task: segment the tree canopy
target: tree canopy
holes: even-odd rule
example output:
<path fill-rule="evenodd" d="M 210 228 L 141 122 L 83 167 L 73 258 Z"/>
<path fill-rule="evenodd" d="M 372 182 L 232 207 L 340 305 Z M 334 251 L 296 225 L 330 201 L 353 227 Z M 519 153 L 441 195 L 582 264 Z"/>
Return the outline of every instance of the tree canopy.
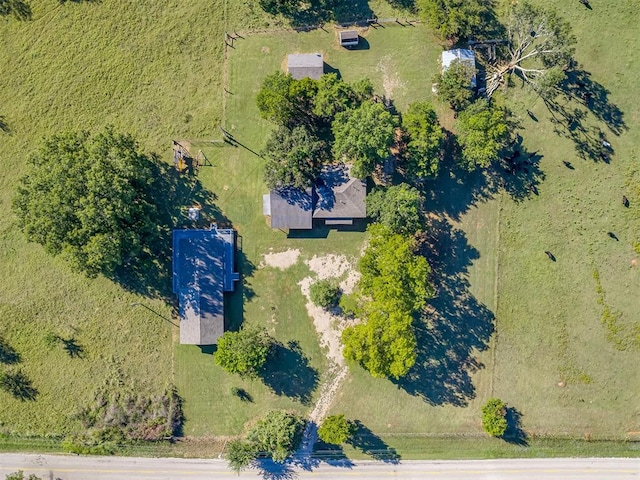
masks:
<path fill-rule="evenodd" d="M 408 176 L 422 178 L 433 177 L 438 174 L 445 136 L 442 128 L 439 123 L 435 111 L 429 102 L 418 102 L 410 105 L 407 111 L 402 118 L 402 125 L 408 136 L 407 147 L 408 158 L 406 172 Z"/>
<path fill-rule="evenodd" d="M 487 2 L 482 0 L 416 0 L 416 4 L 421 16 L 439 35 L 443 39 L 454 41 L 461 38 L 468 38 L 475 31 L 482 27 L 485 22 L 485 18 L 491 7 L 491 2 Z"/>
<path fill-rule="evenodd" d="M 256 458 L 259 452 L 256 443 L 240 439 L 234 439 L 227 443 L 227 456 L 226 456 L 229 466 L 234 472 L 238 474 L 243 470 L 249 467 Z"/>
<path fill-rule="evenodd" d="M 502 437 L 506 432 L 508 425 L 506 418 L 506 404 L 501 400 L 497 398 L 489 398 L 482 408 L 482 422 L 483 428 L 490 436 L 497 437 Z"/>
<path fill-rule="evenodd" d="M 538 7 L 526 1 L 516 3 L 509 16 L 507 24 L 507 41 L 506 58 L 501 58 L 495 66 L 491 66 L 487 74 L 487 95 L 491 96 L 499 86 L 503 84 L 508 74 L 515 74 L 535 90 L 545 94 L 564 79 L 564 71 L 569 64 L 573 55 L 576 39 L 572 34 L 570 24 L 557 15 L 555 10 Z"/>
<path fill-rule="evenodd" d="M 425 258 L 414 253 L 415 245 L 415 240 L 395 233 L 385 225 L 373 224 L 368 229 L 370 236 L 369 243 L 360 261 L 361 278 L 358 287 L 362 294 L 391 307 L 382 309 L 388 311 L 399 310 L 403 312 L 412 312 L 420 310 L 426 305 L 426 301 L 434 295 L 434 291 L 429 279 L 431 269 Z"/>
<path fill-rule="evenodd" d="M 387 110 L 383 104 L 366 101 L 360 107 L 338 113 L 333 121 L 332 128 L 335 139 L 333 147 L 334 155 L 338 160 L 344 156 L 348 161 L 353 163 L 352 174 L 359 178 L 364 178 L 372 174 L 376 166 L 386 159 L 390 153 L 389 149 L 393 143 L 396 123 L 395 119 Z"/>
<path fill-rule="evenodd" d="M 326 157 L 326 144 L 315 137 L 303 126 L 297 126 L 290 130 L 288 127 L 282 126 L 273 131 L 263 152 L 266 162 L 264 172 L 264 179 L 269 188 L 275 188 L 294 187 L 302 190 L 313 185 L 320 171 L 321 165 Z"/>
<path fill-rule="evenodd" d="M 256 97 L 256 102 L 259 110 L 262 117 L 282 125 L 287 125 L 298 111 L 291 91 L 292 86 L 295 81 L 291 76 L 280 71 L 274 73 L 265 77 L 261 88 Z"/>
<path fill-rule="evenodd" d="M 506 109 L 502 107 L 483 99 L 479 99 L 470 106 L 459 115 L 456 126 L 458 131 L 458 140 L 462 148 L 462 162 L 465 167 L 471 170 L 479 166 L 485 168 L 498 158 L 501 151 L 508 143 L 510 135 Z"/>
<path fill-rule="evenodd" d="M 381 378 L 388 377 L 399 378 L 407 374 L 411 367 L 415 364 L 417 343 L 412 325 L 412 319 L 411 315 L 400 310 L 394 310 L 393 305 L 375 301 L 367 305 L 367 314 L 365 322 L 345 329 L 342 336 L 345 358 L 355 361 L 369 371 L 372 376 Z"/>
<path fill-rule="evenodd" d="M 259 451 L 267 452 L 275 462 L 282 462 L 295 451 L 301 440 L 305 422 L 296 414 L 280 410 L 272 410 L 263 419 L 259 420 L 257 424 L 249 434 L 249 441 L 255 442 Z"/>
<path fill-rule="evenodd" d="M 347 442 L 354 435 L 356 428 L 353 422 L 346 419 L 344 415 L 340 414 L 341 415 L 333 415 L 326 418 L 318 430 L 318 435 L 321 440 L 326 443 L 339 445 Z"/>
<path fill-rule="evenodd" d="M 443 73 L 437 75 L 435 80 L 438 85 L 436 96 L 440 101 L 448 103 L 453 110 L 458 112 L 466 108 L 472 102 L 474 95 L 471 82 L 472 78 L 475 73 L 475 69 L 466 63 L 455 58 Z"/>
<path fill-rule="evenodd" d="M 214 357 L 216 363 L 228 372 L 250 377 L 255 376 L 261 371 L 266 362 L 273 343 L 266 331 L 252 328 L 246 328 L 236 332 L 232 331 L 226 331 L 218 341 L 218 346 Z"/>
<path fill-rule="evenodd" d="M 376 377 L 390 377 L 399 378 L 406 375 L 415 362 L 417 345 L 414 330 L 412 325 L 413 313 L 423 308 L 427 299 L 433 296 L 434 292 L 429 280 L 430 268 L 424 257 L 414 254 L 415 240 L 411 237 L 407 238 L 395 233 L 382 224 L 374 224 L 369 227 L 370 237 L 369 243 L 360 262 L 361 277 L 357 288 L 359 299 L 356 313 L 364 322 L 345 328 L 342 336 L 345 358 L 356 361 Z"/>
<path fill-rule="evenodd" d="M 413 235 L 422 229 L 424 223 L 422 207 L 423 200 L 422 196 L 418 190 L 405 183 L 385 188 L 380 188 L 373 191 L 367 196 L 367 212 L 370 217 L 376 221 L 389 228 L 395 233 L 406 235 Z"/>
<path fill-rule="evenodd" d="M 108 128 L 105 132 L 92 136 L 85 132 L 54 135 L 29 159 L 27 174 L 21 179 L 12 206 L 18 218 L 18 223 L 29 240 L 39 243 L 51 254 L 62 255 L 70 261 L 73 267 L 91 276 L 102 274 L 111 277 L 143 252 L 147 252 L 159 236 L 158 213 L 151 190 L 154 181 L 153 159 L 141 153 L 131 135 L 117 133 Z"/>

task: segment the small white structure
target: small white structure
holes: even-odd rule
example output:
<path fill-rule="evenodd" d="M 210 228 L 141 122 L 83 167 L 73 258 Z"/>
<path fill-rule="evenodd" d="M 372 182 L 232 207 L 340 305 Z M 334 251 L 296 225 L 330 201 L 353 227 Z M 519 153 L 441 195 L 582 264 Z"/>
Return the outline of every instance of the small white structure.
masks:
<path fill-rule="evenodd" d="M 287 61 L 287 72 L 295 79 L 299 80 L 304 78 L 319 79 L 324 72 L 324 65 L 322 53 L 312 53 L 310 54 L 289 54 Z"/>
<path fill-rule="evenodd" d="M 197 221 L 199 219 L 200 211 L 200 207 L 194 206 L 196 207 L 190 207 L 188 210 L 188 218 L 193 221 Z"/>
<path fill-rule="evenodd" d="M 474 74 L 471 79 L 471 86 L 476 89 L 475 60 L 475 54 L 472 50 L 464 49 L 453 49 L 453 50 L 442 51 L 441 64 L 442 62 L 442 72 L 444 73 L 453 61 L 457 60 L 473 68 Z"/>
<path fill-rule="evenodd" d="M 347 30 L 345 31 L 340 31 L 339 34 L 340 41 L 340 45 L 346 48 L 352 48 L 358 46 L 359 38 L 358 31 L 354 30 Z"/>

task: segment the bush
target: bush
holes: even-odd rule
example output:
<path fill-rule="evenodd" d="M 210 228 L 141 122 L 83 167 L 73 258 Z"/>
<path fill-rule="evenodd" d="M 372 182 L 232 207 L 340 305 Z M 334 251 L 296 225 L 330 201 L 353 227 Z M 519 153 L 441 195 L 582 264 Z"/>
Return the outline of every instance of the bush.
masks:
<path fill-rule="evenodd" d="M 295 451 L 301 441 L 303 429 L 305 424 L 304 420 L 294 413 L 278 410 L 272 410 L 264 418 L 260 420 L 256 426 L 249 434 L 249 441 L 255 443 L 258 450 L 265 452 L 271 456 L 274 461 L 278 462 L 282 462 Z"/>
<path fill-rule="evenodd" d="M 237 439 L 229 442 L 227 446 L 227 460 L 231 469 L 238 474 L 249 466 L 256 458 L 258 453 L 258 449 L 255 443 Z"/>
<path fill-rule="evenodd" d="M 310 299 L 314 304 L 323 308 L 328 309 L 336 307 L 340 298 L 340 290 L 333 280 L 320 280 L 311 285 L 310 290 Z"/>
<path fill-rule="evenodd" d="M 41 477 L 38 477 L 34 474 L 32 474 L 27 477 L 25 477 L 23 470 L 19 470 L 19 471 L 8 474 L 5 478 L 5 480 L 42 480 Z"/>
<path fill-rule="evenodd" d="M 502 400 L 495 398 L 490 398 L 482 408 L 482 420 L 483 428 L 491 437 L 502 437 L 506 431 L 507 427 L 506 412 L 507 412 L 506 405 Z"/>
<path fill-rule="evenodd" d="M 321 440 L 326 443 L 339 445 L 347 442 L 352 437 L 355 432 L 355 425 L 347 419 L 342 415 L 335 415 L 327 417 L 318 430 L 318 435 Z"/>
<path fill-rule="evenodd" d="M 343 315 L 347 317 L 353 317 L 357 316 L 358 308 L 358 304 L 356 296 L 352 294 L 342 294 L 339 301 L 339 306 L 341 310 Z"/>
<path fill-rule="evenodd" d="M 218 342 L 217 350 L 214 358 L 216 363 L 229 373 L 236 373 L 242 376 L 251 377 L 255 377 L 263 368 L 267 360 L 270 351 L 273 345 L 273 339 L 269 336 L 265 330 L 251 328 L 247 328 L 236 332 L 229 331 L 225 332 Z"/>

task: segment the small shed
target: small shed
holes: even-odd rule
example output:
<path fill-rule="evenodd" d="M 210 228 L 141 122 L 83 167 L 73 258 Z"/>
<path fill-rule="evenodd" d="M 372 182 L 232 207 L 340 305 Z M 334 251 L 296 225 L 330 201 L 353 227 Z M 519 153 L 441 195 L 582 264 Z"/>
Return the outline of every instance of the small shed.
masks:
<path fill-rule="evenodd" d="M 473 50 L 465 49 L 454 49 L 452 50 L 443 51 L 441 59 L 442 63 L 442 73 L 446 71 L 453 61 L 457 60 L 471 67 L 475 71 L 476 66 L 475 61 L 475 54 Z M 471 79 L 471 85 L 474 89 L 476 86 L 476 77 L 475 72 Z"/>
<path fill-rule="evenodd" d="M 340 45 L 347 48 L 352 48 L 358 46 L 359 38 L 358 31 L 354 30 L 346 30 L 344 31 L 340 31 L 339 34 L 340 41 Z"/>
<path fill-rule="evenodd" d="M 324 65 L 322 53 L 313 53 L 309 54 L 288 54 L 287 72 L 295 79 L 299 80 L 304 78 L 319 79 L 324 72 Z"/>

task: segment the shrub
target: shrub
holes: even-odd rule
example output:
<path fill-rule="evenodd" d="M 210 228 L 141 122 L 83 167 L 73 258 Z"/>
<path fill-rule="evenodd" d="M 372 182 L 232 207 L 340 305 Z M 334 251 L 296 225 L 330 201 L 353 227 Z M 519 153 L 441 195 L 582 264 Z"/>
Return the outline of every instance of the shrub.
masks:
<path fill-rule="evenodd" d="M 273 339 L 269 336 L 265 330 L 251 328 L 247 328 L 236 332 L 229 331 L 225 332 L 218 342 L 218 347 L 214 358 L 216 363 L 229 373 L 236 373 L 242 376 L 255 377 L 263 368 L 267 360 L 270 351 L 273 345 Z"/>
<path fill-rule="evenodd" d="M 310 290 L 310 300 L 316 305 L 326 309 L 337 307 L 340 296 L 340 289 L 332 280 L 320 280 L 311 285 Z"/>
<path fill-rule="evenodd" d="M 345 443 L 352 437 L 355 432 L 355 425 L 347 419 L 342 415 L 335 415 L 327 417 L 318 430 L 318 436 L 323 442 L 333 444 L 340 444 Z"/>
<path fill-rule="evenodd" d="M 482 408 L 482 420 L 483 428 L 491 437 L 502 437 L 506 431 L 507 427 L 506 412 L 507 412 L 506 405 L 502 400 L 495 398 L 490 398 Z"/>
<path fill-rule="evenodd" d="M 227 446 L 227 460 L 231 469 L 238 474 L 249 466 L 256 459 L 258 452 L 257 446 L 254 442 L 250 442 L 238 439 L 229 442 Z"/>
<path fill-rule="evenodd" d="M 353 317 L 357 316 L 358 304 L 356 296 L 352 294 L 342 294 L 339 301 L 339 306 L 341 310 L 343 315 L 347 317 Z"/>
<path fill-rule="evenodd" d="M 279 410 L 272 410 L 264 418 L 260 420 L 256 426 L 249 434 L 249 441 L 253 442 L 257 445 L 257 449 L 268 453 L 275 462 L 282 462 L 295 451 L 300 442 L 305 422 L 297 414 Z"/>

